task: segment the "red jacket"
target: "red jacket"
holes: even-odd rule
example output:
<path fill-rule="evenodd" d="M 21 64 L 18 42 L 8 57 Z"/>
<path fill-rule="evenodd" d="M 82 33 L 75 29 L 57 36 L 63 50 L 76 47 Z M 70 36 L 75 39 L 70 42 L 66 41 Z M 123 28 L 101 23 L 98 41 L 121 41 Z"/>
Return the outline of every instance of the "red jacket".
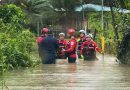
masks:
<path fill-rule="evenodd" d="M 85 36 L 82 38 L 79 37 L 77 40 L 78 42 L 78 50 L 81 50 L 81 47 L 84 41 L 85 42 L 87 40 L 85 39 L 89 37 Z"/>
<path fill-rule="evenodd" d="M 71 58 L 72 57 L 76 58 L 76 51 L 77 43 L 75 39 L 71 39 L 67 44 L 67 46 L 65 52 L 69 54 Z"/>
<path fill-rule="evenodd" d="M 38 37 L 37 42 L 39 45 L 41 43 L 44 37 L 44 35 L 42 35 Z"/>
<path fill-rule="evenodd" d="M 62 47 L 67 45 L 67 41 L 65 40 L 58 40 L 59 47 Z"/>
<path fill-rule="evenodd" d="M 95 42 L 91 40 L 92 41 L 86 41 L 82 44 L 80 52 L 80 54 L 84 54 L 82 52 L 83 49 L 87 44 L 88 48 L 87 50 L 89 50 L 93 49 L 99 52 L 101 52 L 101 49 L 97 46 L 96 42 Z"/>
<path fill-rule="evenodd" d="M 58 40 L 58 45 L 59 47 L 57 53 L 58 56 L 64 56 L 64 52 L 62 50 L 66 48 L 67 42 L 66 40 Z"/>

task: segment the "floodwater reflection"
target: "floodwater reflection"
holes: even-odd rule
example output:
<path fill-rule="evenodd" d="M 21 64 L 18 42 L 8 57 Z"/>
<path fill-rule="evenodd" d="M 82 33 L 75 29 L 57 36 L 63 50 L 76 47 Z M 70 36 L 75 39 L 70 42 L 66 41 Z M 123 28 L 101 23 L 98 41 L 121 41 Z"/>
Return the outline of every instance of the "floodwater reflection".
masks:
<path fill-rule="evenodd" d="M 130 90 L 130 77 L 129 79 L 130 73 L 130 66 L 120 65 L 119 64 L 115 62 L 115 58 L 111 56 L 105 56 L 104 61 L 100 58 L 103 56 L 98 56 L 99 60 L 93 61 L 84 61 L 80 60 L 76 62 L 78 63 L 72 64 L 67 64 L 69 63 L 62 61 L 64 60 L 58 60 L 56 65 L 41 65 L 31 70 L 29 69 L 21 70 L 10 72 L 7 78 L 6 84 L 9 88 L 11 90 Z"/>

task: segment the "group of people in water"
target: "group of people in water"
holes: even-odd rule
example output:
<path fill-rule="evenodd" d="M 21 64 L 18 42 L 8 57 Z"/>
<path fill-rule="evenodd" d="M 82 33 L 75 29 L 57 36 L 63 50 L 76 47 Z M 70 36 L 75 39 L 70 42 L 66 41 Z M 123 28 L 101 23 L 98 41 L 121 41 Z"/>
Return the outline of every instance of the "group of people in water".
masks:
<path fill-rule="evenodd" d="M 68 42 L 65 38 L 65 33 L 59 33 L 59 35 L 58 39 L 53 36 L 53 31 L 47 28 L 43 28 L 41 31 L 41 36 L 39 36 L 37 42 L 38 40 L 38 47 L 39 55 L 41 59 L 43 64 L 54 64 L 56 63 L 56 59 L 67 59 L 68 61 L 68 63 L 75 63 L 77 58 L 81 58 L 85 60 L 89 60 L 97 58 L 96 57 L 96 51 L 100 52 L 101 54 L 102 50 L 97 46 L 96 42 L 94 42 L 91 35 L 87 35 L 85 31 L 86 30 L 80 30 L 79 33 L 79 37 L 75 37 L 76 31 L 76 30 L 72 28 L 67 30 L 67 35 L 69 38 Z"/>

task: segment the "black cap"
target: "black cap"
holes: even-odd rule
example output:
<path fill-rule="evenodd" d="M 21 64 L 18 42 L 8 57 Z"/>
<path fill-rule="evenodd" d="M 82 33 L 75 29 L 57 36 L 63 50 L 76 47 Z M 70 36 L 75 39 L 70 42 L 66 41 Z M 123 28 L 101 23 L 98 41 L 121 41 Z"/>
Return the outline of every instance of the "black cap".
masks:
<path fill-rule="evenodd" d="M 53 31 L 49 29 L 48 31 L 48 35 L 53 35 Z"/>

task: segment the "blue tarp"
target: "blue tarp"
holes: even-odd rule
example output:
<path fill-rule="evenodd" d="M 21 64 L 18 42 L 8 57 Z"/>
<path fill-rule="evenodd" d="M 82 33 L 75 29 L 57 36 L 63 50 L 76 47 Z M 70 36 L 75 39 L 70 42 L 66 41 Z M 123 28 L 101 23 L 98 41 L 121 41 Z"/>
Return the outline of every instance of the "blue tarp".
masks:
<path fill-rule="evenodd" d="M 77 7 L 76 7 L 75 11 L 84 11 L 82 10 L 87 11 L 103 11 L 101 10 L 106 11 L 111 11 L 110 8 L 111 7 L 103 6 L 102 8 L 102 5 L 90 4 L 84 4 L 84 5 Z M 124 9 L 120 9 L 119 12 L 128 13 L 130 13 L 130 10 Z M 117 9 L 119 8 L 114 8 Z"/>

